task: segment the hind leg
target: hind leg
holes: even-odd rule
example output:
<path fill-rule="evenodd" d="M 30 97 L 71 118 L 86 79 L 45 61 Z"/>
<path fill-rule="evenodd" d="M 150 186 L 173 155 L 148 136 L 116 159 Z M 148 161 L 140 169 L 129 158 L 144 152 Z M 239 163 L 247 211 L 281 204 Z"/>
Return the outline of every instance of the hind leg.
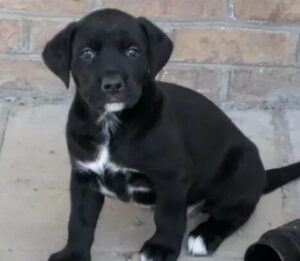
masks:
<path fill-rule="evenodd" d="M 265 183 L 265 173 L 257 152 L 252 150 L 240 152 L 237 155 L 227 155 L 219 172 L 215 182 L 211 187 L 210 192 L 207 196 L 207 200 L 204 206 L 205 211 L 211 216 L 207 222 L 201 224 L 190 233 L 188 240 L 188 251 L 194 255 L 208 255 L 214 252 L 226 237 L 230 235 L 242 226 L 249 218 L 254 210 L 257 203 L 262 193 Z"/>
<path fill-rule="evenodd" d="M 247 221 L 254 209 L 254 206 L 249 206 L 246 210 L 245 207 L 235 212 L 235 216 L 232 216 L 232 208 L 228 208 L 228 210 L 224 209 L 224 214 L 216 216 L 211 216 L 206 222 L 199 225 L 189 234 L 188 241 L 188 249 L 189 253 L 195 256 L 204 256 L 212 254 L 218 247 L 222 242 L 222 241 L 243 225 Z M 227 213 L 231 213 L 229 216 Z"/>

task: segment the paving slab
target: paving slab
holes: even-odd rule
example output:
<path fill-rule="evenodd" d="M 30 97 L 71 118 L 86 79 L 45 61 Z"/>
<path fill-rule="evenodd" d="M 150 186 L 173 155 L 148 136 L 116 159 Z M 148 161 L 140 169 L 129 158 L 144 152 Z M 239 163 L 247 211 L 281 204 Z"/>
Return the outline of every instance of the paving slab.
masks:
<path fill-rule="evenodd" d="M 11 260 L 12 261 L 47 261 L 48 255 L 48 253 L 43 251 L 35 250 L 30 251 L 30 250 L 9 249 L 0 249 L 1 253 L 0 260 L 3 261 Z"/>
<path fill-rule="evenodd" d="M 24 261 L 47 261 L 48 257 L 49 257 L 49 253 L 44 251 L 30 250 L 18 250 L 11 249 L 7 250 L 1 250 L 1 255 L 0 260 Z M 110 253 L 104 252 L 106 253 L 92 253 L 92 260 L 97 261 L 130 261 L 130 260 L 126 254 L 114 253 Z"/>
<path fill-rule="evenodd" d="M 259 110 L 250 110 L 246 111 L 227 111 L 226 113 L 247 137 L 256 144 L 260 152 L 261 157 L 266 168 L 276 167 L 278 163 L 277 154 L 275 148 L 275 140 L 277 139 L 275 133 L 275 129 L 272 123 L 272 116 L 271 112 L 267 111 Z"/>
<path fill-rule="evenodd" d="M 300 217 L 300 206 L 299 202 L 300 196 L 300 180 L 297 180 L 284 187 L 284 213 L 286 222 L 296 219 Z M 288 124 L 289 137 L 290 141 L 291 151 L 290 159 L 291 163 L 300 161 L 300 110 L 291 110 L 286 112 L 286 116 Z"/>
<path fill-rule="evenodd" d="M 10 115 L 0 158 L 0 171 L 1 175 L 0 192 L 0 251 L 5 260 L 23 261 L 32 260 L 45 260 L 49 254 L 60 249 L 66 241 L 67 224 L 69 212 L 69 176 L 70 168 L 64 136 L 68 105 L 45 105 L 33 107 L 29 106 L 20 107 Z M 136 254 L 130 257 L 129 253 L 137 252 L 145 240 L 151 236 L 155 229 L 153 222 L 153 212 L 132 205 L 108 199 L 100 216 L 92 252 L 95 261 L 109 260 L 120 261 L 138 258 Z M 284 204 L 282 193 L 280 189 L 275 192 L 263 197 L 254 214 L 246 225 L 222 244 L 219 250 L 213 257 L 200 259 L 204 261 L 231 261 L 240 260 L 246 248 L 267 230 L 278 226 L 284 223 L 284 217 L 282 208 Z M 274 167 L 278 162 L 275 145 L 276 133 L 272 124 L 272 114 L 266 111 L 253 110 L 249 111 L 231 111 L 227 113 L 237 124 L 259 147 L 265 166 Z M 180 261 L 191 261 L 196 259 L 186 256 L 185 241 Z M 189 230 L 204 218 L 195 216 L 189 223 Z"/>
<path fill-rule="evenodd" d="M 288 125 L 290 135 L 290 139 L 292 150 L 292 157 L 293 155 L 292 161 L 300 161 L 300 110 L 291 110 L 286 112 L 286 115 L 288 122 L 289 127 Z"/>
<path fill-rule="evenodd" d="M 46 105 L 33 107 L 29 106 L 19 107 L 15 112 L 11 112 L 8 122 L 0 160 L 0 172 L 5 174 L 0 183 L 0 189 L 9 187 L 13 187 L 15 191 L 33 189 L 37 188 L 42 189 L 67 189 L 68 179 L 70 171 L 68 155 L 66 152 L 65 131 L 64 127 L 66 123 L 68 105 Z"/>

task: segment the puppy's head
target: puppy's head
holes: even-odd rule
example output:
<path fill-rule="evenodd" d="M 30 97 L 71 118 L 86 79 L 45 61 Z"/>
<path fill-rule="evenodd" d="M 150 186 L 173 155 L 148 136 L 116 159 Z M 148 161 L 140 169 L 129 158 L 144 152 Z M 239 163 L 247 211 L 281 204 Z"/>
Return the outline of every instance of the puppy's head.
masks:
<path fill-rule="evenodd" d="M 119 111 L 125 108 L 131 108 L 137 103 L 142 93 L 146 81 L 153 80 L 158 72 L 167 62 L 171 54 L 173 47 L 172 43 L 167 35 L 145 18 L 136 18 L 117 10 L 109 9 L 104 9 L 90 14 L 78 22 L 71 23 L 63 30 L 56 35 L 46 46 L 43 52 L 43 58 L 46 64 L 53 73 L 60 77 L 68 88 L 69 83 L 70 71 L 73 76 L 78 93 L 89 106 L 93 110 Z"/>

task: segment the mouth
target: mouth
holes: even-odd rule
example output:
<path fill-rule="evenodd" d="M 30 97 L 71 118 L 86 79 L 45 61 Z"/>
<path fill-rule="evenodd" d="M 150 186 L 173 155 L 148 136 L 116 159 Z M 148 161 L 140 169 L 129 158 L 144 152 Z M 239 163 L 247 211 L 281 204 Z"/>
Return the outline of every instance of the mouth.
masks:
<path fill-rule="evenodd" d="M 105 106 L 105 110 L 108 112 L 115 112 L 123 110 L 125 108 L 125 104 L 120 102 L 114 102 L 110 103 L 106 103 Z"/>

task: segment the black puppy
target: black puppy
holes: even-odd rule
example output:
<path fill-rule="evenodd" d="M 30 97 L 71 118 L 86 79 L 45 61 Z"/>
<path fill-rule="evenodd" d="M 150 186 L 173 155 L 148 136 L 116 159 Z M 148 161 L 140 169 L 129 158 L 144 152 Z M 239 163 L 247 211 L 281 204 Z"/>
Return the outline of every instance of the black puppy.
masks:
<path fill-rule="evenodd" d="M 204 209 L 210 216 L 207 222 L 201 224 L 191 232 L 188 241 L 188 251 L 194 255 L 205 255 L 213 253 L 223 240 L 246 222 L 253 211 L 261 195 L 278 187 L 300 175 L 300 164 L 265 172 L 255 145 L 244 136 L 224 113 L 219 110 L 214 104 L 198 93 L 173 84 L 154 81 L 156 75 L 168 61 L 173 48 L 172 42 L 161 30 L 144 18 L 136 18 L 116 10 L 107 9 L 92 13 L 81 20 L 70 24 L 47 44 L 43 53 L 44 62 L 68 87 L 70 71 L 76 84 L 76 93 L 70 110 L 67 127 L 67 141 L 72 166 L 71 185 L 71 209 L 67 247 L 50 257 L 50 261 L 89 261 L 96 223 L 104 201 L 104 196 L 116 197 L 122 200 L 155 205 L 155 216 L 156 232 L 143 246 L 141 252 L 142 260 L 160 261 L 164 260 L 173 261 L 177 259 L 186 227 L 187 208 L 205 199 Z"/>

